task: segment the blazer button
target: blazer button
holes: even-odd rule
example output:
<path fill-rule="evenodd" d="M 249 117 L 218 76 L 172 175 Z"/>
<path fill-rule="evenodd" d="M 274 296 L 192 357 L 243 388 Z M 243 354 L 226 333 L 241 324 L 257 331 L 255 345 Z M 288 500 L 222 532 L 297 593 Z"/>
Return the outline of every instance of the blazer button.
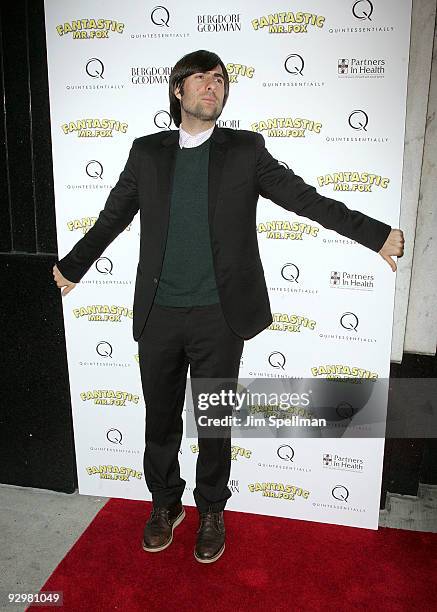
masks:
<path fill-rule="evenodd" d="M 155 277 L 154 276 L 153 281 L 156 285 L 158 283 L 158 279 Z"/>

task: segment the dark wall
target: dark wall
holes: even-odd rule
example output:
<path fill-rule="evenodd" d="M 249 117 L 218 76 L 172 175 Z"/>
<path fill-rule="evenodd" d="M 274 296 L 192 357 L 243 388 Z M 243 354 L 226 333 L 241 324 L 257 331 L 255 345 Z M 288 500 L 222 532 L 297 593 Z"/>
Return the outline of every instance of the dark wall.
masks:
<path fill-rule="evenodd" d="M 3 106 L 0 127 L 0 256 L 2 299 L 0 335 L 1 347 L 0 359 L 2 383 L 1 406 L 0 482 L 70 492 L 76 489 L 76 474 L 66 352 L 60 291 L 53 282 L 52 268 L 57 259 L 57 250 L 53 185 L 44 11 L 43 0 L 8 0 L 0 4 L 0 97 Z"/>
<path fill-rule="evenodd" d="M 0 482 L 70 492 L 77 487 L 67 363 L 60 292 L 54 284 L 51 271 L 57 256 L 51 149 L 44 11 L 43 0 L 3 0 L 0 6 L 0 96 L 3 105 L 0 126 L 0 264 L 3 300 L 0 331 L 2 346 L 0 357 L 2 381 L 0 424 Z M 385 491 L 416 494 L 418 480 L 437 484 L 436 447 L 434 440 L 386 440 L 381 505 L 385 505 Z M 406 355 L 401 366 L 392 365 L 392 376 L 416 377 L 437 375 L 436 359 Z"/>

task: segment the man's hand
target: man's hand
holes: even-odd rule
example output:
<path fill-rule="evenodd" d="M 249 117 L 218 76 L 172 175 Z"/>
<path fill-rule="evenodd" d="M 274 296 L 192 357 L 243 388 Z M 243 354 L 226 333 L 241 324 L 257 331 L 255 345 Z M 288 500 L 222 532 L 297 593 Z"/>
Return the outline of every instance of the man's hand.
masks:
<path fill-rule="evenodd" d="M 391 256 L 395 256 L 400 257 L 404 254 L 404 236 L 402 230 L 398 229 L 392 229 L 379 253 L 384 260 L 388 263 L 394 272 L 397 270 L 397 266 L 395 262 Z"/>
<path fill-rule="evenodd" d="M 60 272 L 55 264 L 53 268 L 53 272 L 54 280 L 59 288 L 65 287 L 64 288 L 61 294 L 63 296 L 67 295 L 76 285 L 76 283 L 70 281 L 65 278 Z"/>

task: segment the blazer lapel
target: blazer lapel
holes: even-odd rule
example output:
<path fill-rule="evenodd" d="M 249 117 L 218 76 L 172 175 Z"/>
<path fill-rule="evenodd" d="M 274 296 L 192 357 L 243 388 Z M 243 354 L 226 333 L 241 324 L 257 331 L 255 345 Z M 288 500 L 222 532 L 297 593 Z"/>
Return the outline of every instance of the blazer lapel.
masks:
<path fill-rule="evenodd" d="M 222 175 L 224 165 L 229 144 L 228 138 L 225 132 L 220 128 L 215 126 L 211 136 L 208 173 L 208 217 L 210 232 L 210 237 L 212 241 L 212 229 L 219 191 L 220 191 Z"/>
<path fill-rule="evenodd" d="M 169 223 L 171 197 L 175 167 L 176 155 L 179 145 L 179 130 L 172 130 L 162 139 L 160 152 L 157 158 L 157 183 L 159 207 L 160 213 L 159 217 L 161 221 L 161 236 L 164 244 L 167 234 Z"/>

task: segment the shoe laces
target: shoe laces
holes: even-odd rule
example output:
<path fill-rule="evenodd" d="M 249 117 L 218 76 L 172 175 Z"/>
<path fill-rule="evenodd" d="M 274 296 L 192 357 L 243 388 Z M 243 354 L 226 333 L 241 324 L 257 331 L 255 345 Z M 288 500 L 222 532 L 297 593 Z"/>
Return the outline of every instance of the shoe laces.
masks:
<path fill-rule="evenodd" d="M 200 513 L 200 528 L 205 524 L 203 523 L 207 522 L 211 521 L 216 528 L 218 528 L 219 524 L 220 515 L 220 511 L 214 511 L 210 509 L 208 510 Z"/>
<path fill-rule="evenodd" d="M 150 518 L 153 520 L 162 517 L 168 520 L 169 510 L 168 508 L 162 507 L 153 507 L 152 510 Z"/>

